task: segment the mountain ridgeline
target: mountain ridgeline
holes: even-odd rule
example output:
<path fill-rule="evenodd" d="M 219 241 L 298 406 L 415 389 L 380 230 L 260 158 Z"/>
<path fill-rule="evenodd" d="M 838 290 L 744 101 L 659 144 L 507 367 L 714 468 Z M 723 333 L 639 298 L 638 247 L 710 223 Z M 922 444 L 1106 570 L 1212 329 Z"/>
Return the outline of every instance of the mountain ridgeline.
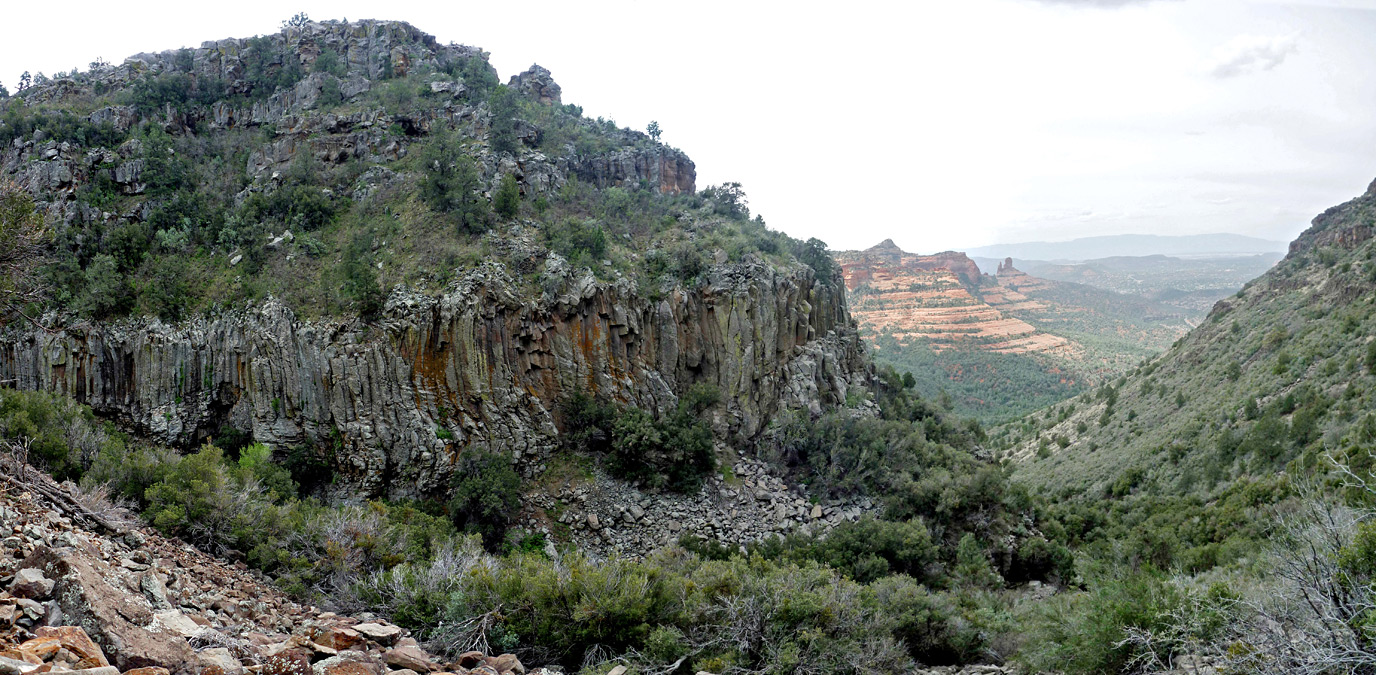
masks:
<path fill-rule="evenodd" d="M 14 386 L 65 393 L 161 442 L 188 447 L 214 437 L 245 435 L 277 447 L 314 446 L 339 474 L 339 494 L 413 496 L 444 489 L 461 447 L 496 445 L 535 466 L 554 446 L 561 402 L 579 391 L 653 411 L 669 411 L 692 384 L 708 384 L 723 393 L 711 419 L 718 437 L 750 445 L 782 409 L 834 406 L 870 377 L 835 270 L 819 245 L 794 241 L 751 219 L 738 185 L 696 190 L 694 165 L 682 152 L 561 102 L 561 89 L 539 65 L 501 85 L 483 51 L 441 43 L 403 22 L 305 22 L 264 37 L 209 42 L 198 48 L 151 54 L 41 83 L 0 104 L 0 167 L 33 194 L 54 229 L 53 253 L 42 271 L 49 301 L 30 310 L 44 325 L 12 324 L 0 345 L 0 370 Z"/>

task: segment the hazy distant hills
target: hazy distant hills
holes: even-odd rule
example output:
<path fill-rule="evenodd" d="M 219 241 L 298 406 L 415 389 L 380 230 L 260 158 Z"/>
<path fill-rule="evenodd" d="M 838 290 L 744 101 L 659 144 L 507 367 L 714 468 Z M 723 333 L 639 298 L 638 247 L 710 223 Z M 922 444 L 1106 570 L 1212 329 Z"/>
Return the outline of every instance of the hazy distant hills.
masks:
<path fill-rule="evenodd" d="M 1162 255 L 1178 257 L 1210 257 L 1239 256 L 1286 252 L 1288 243 L 1234 234 L 1221 233 L 1180 236 L 1169 236 L 1142 234 L 1113 235 L 1082 238 L 1060 242 L 1030 242 L 994 245 L 967 249 L 966 253 L 973 258 L 1013 259 L 1056 261 L 1080 261 L 1121 256 L 1139 256 Z"/>
<path fill-rule="evenodd" d="M 1207 258 L 1203 257 L 1185 258 L 1162 255 L 1119 256 L 1073 262 L 1013 258 L 1017 268 L 1037 277 L 1050 280 L 1083 284 L 1121 293 L 1137 295 L 1172 306 L 1195 318 L 1201 318 L 1218 300 L 1233 294 L 1247 282 L 1263 274 L 1282 258 L 1281 253 L 1270 252 L 1250 255 L 1238 254 Z M 1006 259 L 975 257 L 974 261 L 983 271 L 992 272 Z"/>

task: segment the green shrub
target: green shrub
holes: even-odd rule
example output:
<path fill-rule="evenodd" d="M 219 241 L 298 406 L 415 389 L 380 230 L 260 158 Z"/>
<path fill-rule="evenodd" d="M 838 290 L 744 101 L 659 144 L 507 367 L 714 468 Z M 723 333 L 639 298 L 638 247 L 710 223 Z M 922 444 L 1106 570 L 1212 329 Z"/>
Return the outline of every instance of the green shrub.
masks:
<path fill-rule="evenodd" d="M 657 419 L 645 410 L 601 403 L 583 394 L 575 394 L 560 404 L 564 427 L 562 438 L 565 448 L 606 454 L 606 467 L 614 475 L 625 480 L 644 481 L 652 488 L 689 492 L 696 491 L 716 467 L 712 433 L 703 414 L 720 401 L 720 394 L 714 387 L 700 382 L 683 393 L 674 412 Z"/>
<path fill-rule="evenodd" d="M 658 421 L 642 409 L 628 408 L 621 411 L 612 423 L 610 450 L 607 466 L 614 475 L 629 480 L 644 480 L 653 488 L 666 488 L 681 492 L 693 492 L 699 488 L 704 477 L 711 474 L 716 466 L 711 429 L 702 418 L 706 410 L 719 401 L 719 393 L 710 385 L 698 384 L 689 388 L 681 398 L 675 412 Z"/>
<path fill-rule="evenodd" d="M 341 61 L 341 56 L 336 50 L 327 47 L 321 50 L 312 64 L 312 72 L 329 73 L 337 78 L 341 78 L 347 76 L 347 64 Z"/>
<path fill-rule="evenodd" d="M 873 586 L 879 605 L 881 620 L 887 624 L 895 637 L 902 640 L 910 655 L 920 663 L 928 665 L 944 665 L 968 663 L 980 658 L 986 639 L 980 632 L 959 619 L 957 609 L 949 599 L 931 592 L 907 576 L 897 575 L 878 580 Z"/>
<path fill-rule="evenodd" d="M 780 557 L 796 560 L 812 560 L 829 566 L 862 583 L 867 583 L 891 574 L 900 573 L 919 579 L 936 580 L 932 567 L 939 557 L 939 550 L 928 529 L 921 520 L 916 519 L 905 522 L 894 522 L 867 517 L 855 522 L 843 522 L 832 529 L 825 538 L 791 537 L 779 543 L 767 542 L 759 547 L 760 552 L 771 558 Z"/>
<path fill-rule="evenodd" d="M 1162 640 L 1155 648 L 1162 651 L 1149 656 L 1166 664 L 1220 636 L 1225 624 L 1226 609 L 1234 600 L 1225 587 L 1214 587 L 1204 591 L 1183 588 L 1167 581 L 1157 572 L 1145 570 L 1135 573 L 1101 572 L 1088 591 L 1057 596 L 1035 607 L 1021 659 L 1034 673 L 1052 669 L 1066 673 L 1087 673 L 1126 672 L 1144 656 L 1141 645 L 1126 639 L 1128 629 L 1137 629 L 1159 635 L 1176 635 L 1184 623 L 1185 639 Z"/>
<path fill-rule="evenodd" d="M 352 240 L 346 252 L 341 269 L 344 280 L 344 293 L 353 300 L 360 316 L 366 319 L 374 319 L 380 315 L 387 297 L 380 284 L 372 259 L 372 233 L 364 231 L 357 234 Z"/>
<path fill-rule="evenodd" d="M 1075 576 L 1073 553 L 1062 544 L 1049 541 L 1041 537 L 1031 537 L 1021 541 L 1015 553 L 1013 563 L 1003 577 L 1010 583 L 1021 583 L 1034 580 L 1042 580 L 1065 584 L 1074 580 Z"/>
<path fill-rule="evenodd" d="M 515 92 L 505 86 L 498 85 L 493 91 L 488 100 L 488 107 L 491 114 L 491 122 L 489 136 L 489 143 L 493 153 L 512 153 L 516 152 L 517 140 L 515 133 L 515 121 L 516 109 Z"/>
<path fill-rule="evenodd" d="M 204 528 L 205 524 L 231 516 L 232 505 L 228 497 L 231 478 L 225 464 L 223 452 L 213 445 L 207 445 L 173 465 L 162 480 L 149 487 L 145 493 L 150 520 L 157 528 L 170 535 L 181 536 L 198 544 L 213 547 L 225 543 L 227 528 Z"/>
<path fill-rule="evenodd" d="M 119 270 L 119 265 L 112 255 L 102 254 L 96 256 L 85 271 L 85 290 L 77 302 L 77 311 L 84 316 L 96 319 L 101 319 L 123 314 L 132 307 L 134 300 L 134 290 L 127 276 Z"/>
<path fill-rule="evenodd" d="M 606 254 L 608 243 L 605 230 L 594 220 L 583 221 L 571 219 L 545 227 L 545 236 L 548 246 L 575 266 L 594 267 Z"/>
<path fill-rule="evenodd" d="M 434 211 L 453 215 L 457 220 L 458 230 L 462 233 L 481 233 L 490 226 L 490 214 L 482 195 L 481 181 L 473 159 L 462 149 L 453 131 L 441 130 L 429 141 L 421 155 L 421 161 L 425 174 L 419 184 L 419 196 Z"/>
<path fill-rule="evenodd" d="M 318 230 L 334 220 L 338 208 L 335 202 L 318 187 L 310 184 L 308 177 L 302 177 L 300 182 L 282 186 L 269 192 L 254 193 L 244 202 L 244 215 L 249 221 L 272 222 L 295 232 L 308 232 Z"/>
<path fill-rule="evenodd" d="M 18 441 L 28 440 L 30 463 L 47 471 L 58 480 L 78 480 L 103 452 L 122 453 L 125 446 L 125 438 L 106 424 L 97 421 L 89 407 L 80 404 L 61 394 L 36 391 L 0 390 L 0 434 L 7 440 Z"/>
<path fill-rule="evenodd" d="M 298 486 L 298 490 L 304 495 L 310 495 L 334 481 L 335 475 L 327 454 L 310 445 L 298 445 L 287 448 L 282 459 L 282 465 L 288 472 L 291 478 Z"/>
<path fill-rule="evenodd" d="M 268 498 L 275 501 L 298 497 L 299 487 L 292 477 L 290 470 L 285 467 L 272 462 L 273 449 L 265 444 L 253 443 L 240 449 L 236 464 L 241 473 L 241 479 L 251 478 L 258 481 L 268 494 Z"/>

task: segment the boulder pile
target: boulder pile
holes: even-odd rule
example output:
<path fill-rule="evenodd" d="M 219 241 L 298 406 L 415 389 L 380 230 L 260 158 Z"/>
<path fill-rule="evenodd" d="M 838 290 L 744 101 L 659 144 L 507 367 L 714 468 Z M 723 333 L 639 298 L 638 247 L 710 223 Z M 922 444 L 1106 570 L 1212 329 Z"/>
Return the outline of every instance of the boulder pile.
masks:
<path fill-rule="evenodd" d="M 733 549 L 791 533 L 824 535 L 841 522 L 852 522 L 876 513 L 881 506 L 870 497 L 811 500 L 802 486 L 792 485 L 766 462 L 741 455 L 734 461 L 731 479 L 710 476 L 698 492 L 687 494 L 650 490 L 615 479 L 596 468 L 585 479 L 566 481 L 539 493 L 525 495 L 523 514 L 516 526 L 529 533 L 539 532 L 573 544 L 600 557 L 621 556 L 640 559 L 686 535 L 721 543 Z"/>
<path fill-rule="evenodd" d="M 515 656 L 469 652 L 451 660 L 427 653 L 407 631 L 373 616 L 346 617 L 295 603 L 240 563 L 227 564 L 178 541 L 166 539 L 149 530 L 129 529 L 121 533 L 91 531 L 52 507 L 41 494 L 0 486 L 0 675 L 81 671 L 88 675 L 378 675 L 390 674 L 539 675 L 546 669 L 527 670 Z"/>

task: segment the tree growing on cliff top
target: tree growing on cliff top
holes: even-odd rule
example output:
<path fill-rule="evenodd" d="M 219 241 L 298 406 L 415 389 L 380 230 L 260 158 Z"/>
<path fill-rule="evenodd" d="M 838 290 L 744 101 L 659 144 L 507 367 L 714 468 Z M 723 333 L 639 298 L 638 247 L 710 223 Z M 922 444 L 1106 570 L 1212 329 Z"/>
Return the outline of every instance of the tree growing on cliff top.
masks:
<path fill-rule="evenodd" d="M 515 153 L 517 144 L 515 127 L 516 104 L 514 91 L 504 86 L 497 86 L 489 98 L 488 104 L 491 115 L 490 139 L 490 146 L 493 152 L 500 153 Z"/>
<path fill-rule="evenodd" d="M 712 204 L 714 213 L 736 219 L 749 219 L 750 213 L 748 206 L 748 200 L 740 182 L 728 182 L 717 186 L 710 186 L 702 190 L 702 196 Z"/>
<path fill-rule="evenodd" d="M 284 30 L 290 28 L 299 28 L 311 22 L 306 12 L 299 12 L 288 19 L 282 21 L 281 25 Z"/>

